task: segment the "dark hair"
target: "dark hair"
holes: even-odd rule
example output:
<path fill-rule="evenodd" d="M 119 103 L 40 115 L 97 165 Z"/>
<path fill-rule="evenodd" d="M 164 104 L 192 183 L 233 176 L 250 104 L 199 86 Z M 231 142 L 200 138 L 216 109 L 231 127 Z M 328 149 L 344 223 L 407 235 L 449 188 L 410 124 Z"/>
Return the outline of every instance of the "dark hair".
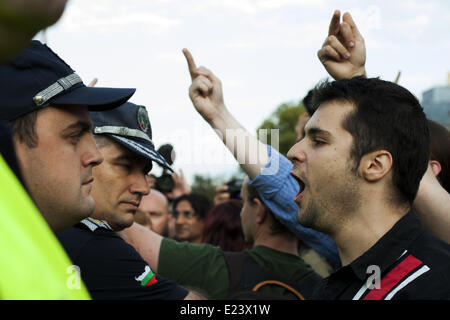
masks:
<path fill-rule="evenodd" d="M 314 90 L 312 89 L 308 91 L 307 95 L 303 98 L 302 102 L 309 116 L 312 116 L 314 113 L 316 108 L 314 108 L 313 101 L 313 96 Z"/>
<path fill-rule="evenodd" d="M 196 214 L 199 218 L 203 219 L 208 211 L 211 207 L 212 205 L 211 201 L 205 196 L 201 194 L 197 193 L 193 193 L 189 194 L 183 195 L 175 199 L 173 203 L 173 209 L 175 210 L 179 202 L 184 201 L 182 200 L 188 201 L 194 210 Z"/>
<path fill-rule="evenodd" d="M 206 215 L 205 220 L 204 235 L 203 242 L 218 246 L 224 251 L 241 251 L 244 249 L 249 247 L 246 243 L 242 229 L 241 222 L 240 213 L 243 205 L 241 200 L 236 199 L 232 199 L 217 205 L 211 208 Z"/>
<path fill-rule="evenodd" d="M 393 160 L 392 170 L 393 174 L 393 184 L 396 191 L 398 201 L 412 203 L 416 195 L 421 180 L 427 168 L 429 157 L 429 132 L 426 118 L 422 108 L 416 97 L 404 88 L 394 83 L 374 78 L 368 79 L 361 77 L 330 82 L 326 81 L 321 83 L 315 88 L 313 105 L 317 108 L 323 103 L 333 101 L 345 101 L 355 105 L 355 110 L 349 114 L 343 122 L 343 128 L 353 136 L 354 142 L 352 148 L 351 155 L 355 163 L 354 172 L 358 169 L 359 163 L 363 155 L 378 150 L 384 149 L 391 153 Z"/>
<path fill-rule="evenodd" d="M 266 206 L 266 210 L 269 212 L 272 217 L 272 221 L 273 221 L 270 227 L 271 233 L 271 234 L 286 233 L 292 233 L 287 227 L 277 220 L 275 216 L 271 210 Z M 254 186 L 250 186 L 247 182 L 247 193 L 248 201 L 252 203 L 255 203 L 254 199 L 256 198 L 260 200 L 260 201 L 264 203 L 264 202 L 260 197 L 257 190 Z"/>
<path fill-rule="evenodd" d="M 13 135 L 18 138 L 19 141 L 25 144 L 30 148 L 37 148 L 38 140 L 36 132 L 36 128 L 37 114 L 39 110 L 35 110 L 17 118 L 11 122 L 13 130 Z"/>
<path fill-rule="evenodd" d="M 435 160 L 439 162 L 441 166 L 441 171 L 438 175 L 437 178 L 440 183 L 446 191 L 450 193 L 450 133 L 445 127 L 434 121 L 429 119 L 428 124 L 430 132 L 430 141 L 431 145 L 430 150 L 430 160 Z"/>

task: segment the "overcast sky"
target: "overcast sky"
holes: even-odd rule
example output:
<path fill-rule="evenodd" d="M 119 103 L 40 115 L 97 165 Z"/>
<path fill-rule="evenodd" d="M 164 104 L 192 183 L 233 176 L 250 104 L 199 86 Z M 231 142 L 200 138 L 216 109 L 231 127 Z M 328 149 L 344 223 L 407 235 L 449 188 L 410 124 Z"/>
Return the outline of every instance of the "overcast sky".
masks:
<path fill-rule="evenodd" d="M 57 53 L 88 83 L 96 76 L 99 80 L 97 86 L 138 88 L 130 101 L 147 106 L 153 130 L 153 139 L 157 146 L 171 142 L 178 153 L 174 168 L 182 168 L 189 179 L 196 173 L 225 176 L 237 169 L 233 159 L 214 133 L 195 111 L 188 97 L 189 77 L 181 50 L 184 46 L 191 51 L 197 63 L 211 69 L 223 82 L 226 105 L 244 126 L 253 133 L 278 105 L 287 101 L 298 101 L 319 81 L 328 76 L 315 55 L 327 35 L 329 21 L 335 9 L 351 12 L 366 41 L 368 75 L 393 81 L 398 71 L 402 71 L 400 82 L 420 99 L 423 91 L 433 86 L 446 84 L 447 74 L 450 70 L 450 0 L 436 1 L 410 0 L 394 1 L 264 0 L 70 0 L 62 19 L 47 31 L 48 44 Z"/>

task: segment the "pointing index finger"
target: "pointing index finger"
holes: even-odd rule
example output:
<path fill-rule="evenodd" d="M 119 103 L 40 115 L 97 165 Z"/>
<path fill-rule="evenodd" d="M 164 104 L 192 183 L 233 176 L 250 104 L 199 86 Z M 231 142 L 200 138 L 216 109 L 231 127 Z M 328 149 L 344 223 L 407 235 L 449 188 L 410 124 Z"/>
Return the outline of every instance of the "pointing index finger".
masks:
<path fill-rule="evenodd" d="M 190 52 L 185 48 L 182 51 L 186 59 L 191 77 L 192 80 L 196 78 L 198 74 L 197 73 L 197 68 L 193 58 Z"/>

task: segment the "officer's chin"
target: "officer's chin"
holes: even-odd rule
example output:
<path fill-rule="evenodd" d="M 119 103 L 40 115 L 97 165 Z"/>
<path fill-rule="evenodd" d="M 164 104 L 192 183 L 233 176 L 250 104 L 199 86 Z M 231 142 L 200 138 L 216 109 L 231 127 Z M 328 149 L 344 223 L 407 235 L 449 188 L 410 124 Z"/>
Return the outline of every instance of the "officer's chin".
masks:
<path fill-rule="evenodd" d="M 114 231 L 121 231 L 129 227 L 133 224 L 134 220 L 134 216 L 130 214 L 129 214 L 126 216 L 131 215 L 131 217 L 126 217 L 120 221 L 113 222 L 109 223 L 109 224 Z"/>

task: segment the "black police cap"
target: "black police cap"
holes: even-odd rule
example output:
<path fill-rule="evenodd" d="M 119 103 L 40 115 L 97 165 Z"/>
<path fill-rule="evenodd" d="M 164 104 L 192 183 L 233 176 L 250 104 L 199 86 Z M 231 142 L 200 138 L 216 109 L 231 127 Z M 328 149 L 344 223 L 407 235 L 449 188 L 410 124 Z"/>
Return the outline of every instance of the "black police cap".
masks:
<path fill-rule="evenodd" d="M 134 94 L 135 89 L 104 88 L 96 87 L 86 87 L 79 76 L 59 57 L 47 46 L 38 41 L 32 40 L 29 48 L 7 64 L 0 65 L 0 121 L 10 121 L 30 112 L 51 105 L 87 105 L 90 111 L 100 111 L 118 107 L 127 101 Z"/>
<path fill-rule="evenodd" d="M 157 163 L 161 166 L 169 170 L 174 171 L 163 157 L 155 150 L 155 146 L 152 140 L 152 133 L 151 126 L 146 108 L 129 102 L 123 105 L 115 109 L 101 112 L 90 112 L 93 125 L 94 134 L 107 136 L 139 155 Z"/>

